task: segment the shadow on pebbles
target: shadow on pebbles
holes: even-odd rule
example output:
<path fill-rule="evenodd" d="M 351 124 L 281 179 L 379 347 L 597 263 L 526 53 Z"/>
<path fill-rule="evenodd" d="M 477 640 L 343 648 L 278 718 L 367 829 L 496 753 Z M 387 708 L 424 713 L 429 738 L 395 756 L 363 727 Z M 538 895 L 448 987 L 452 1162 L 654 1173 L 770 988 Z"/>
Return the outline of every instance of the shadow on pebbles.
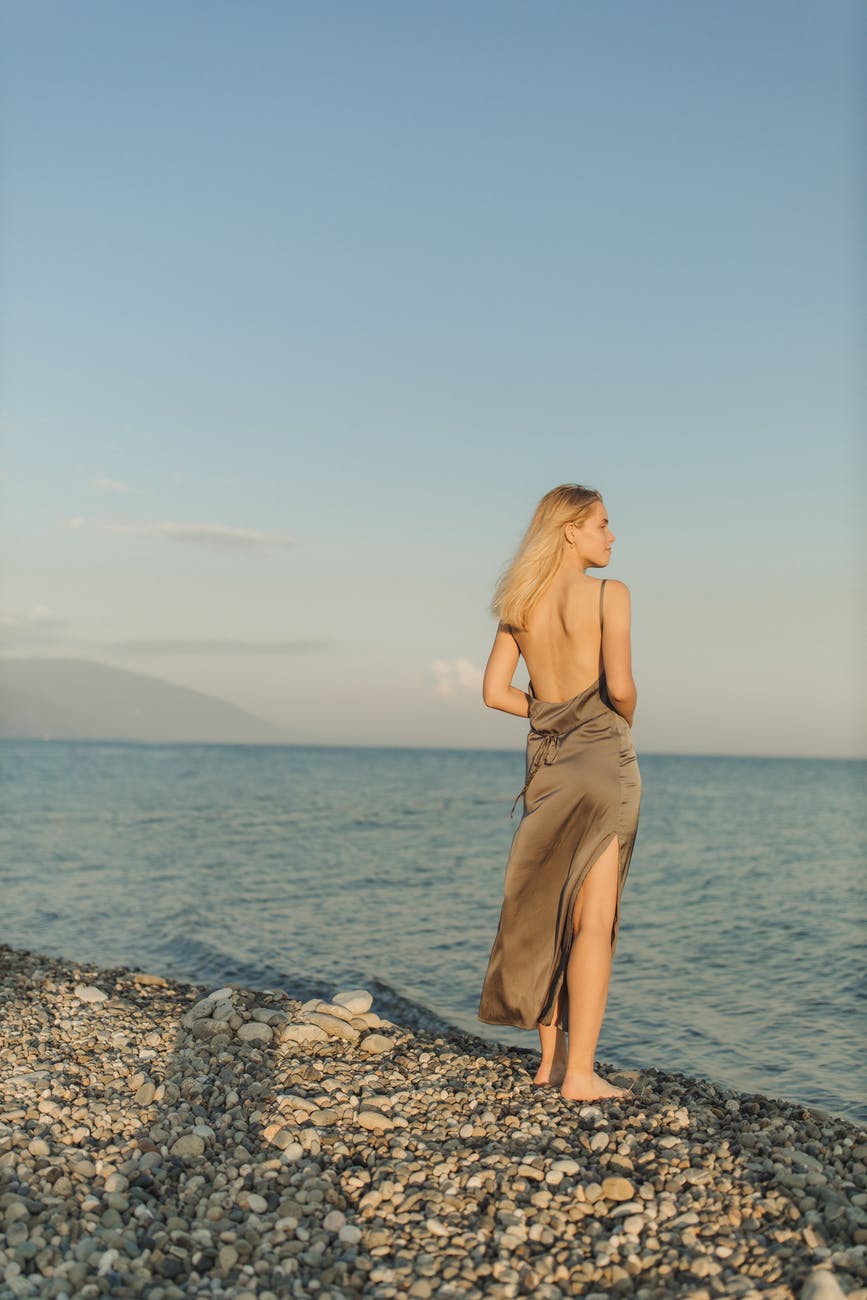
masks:
<path fill-rule="evenodd" d="M 831 1300 L 844 1294 L 867 1300 L 867 1134 L 841 1118 L 675 1074 L 596 1067 L 618 1084 L 636 1083 L 631 1096 L 602 1103 L 570 1103 L 532 1084 L 534 1053 L 497 1047 L 467 1034 L 406 1030 L 379 1018 L 364 990 L 336 990 L 330 1002 L 292 1000 L 279 990 L 202 989 L 122 967 L 108 971 L 0 946 L 0 1297 L 230 1296 L 237 1300 L 295 1297 L 562 1297 L 757 1297 Z"/>

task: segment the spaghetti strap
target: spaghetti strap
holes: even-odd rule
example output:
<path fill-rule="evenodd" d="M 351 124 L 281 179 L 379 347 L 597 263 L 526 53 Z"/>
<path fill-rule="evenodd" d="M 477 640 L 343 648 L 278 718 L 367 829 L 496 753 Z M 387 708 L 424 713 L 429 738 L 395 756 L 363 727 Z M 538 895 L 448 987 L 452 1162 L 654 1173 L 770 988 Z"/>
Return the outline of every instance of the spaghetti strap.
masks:
<path fill-rule="evenodd" d="M 600 587 L 599 616 L 600 630 L 602 630 L 603 624 L 603 606 L 604 590 L 607 579 L 602 579 Z"/>

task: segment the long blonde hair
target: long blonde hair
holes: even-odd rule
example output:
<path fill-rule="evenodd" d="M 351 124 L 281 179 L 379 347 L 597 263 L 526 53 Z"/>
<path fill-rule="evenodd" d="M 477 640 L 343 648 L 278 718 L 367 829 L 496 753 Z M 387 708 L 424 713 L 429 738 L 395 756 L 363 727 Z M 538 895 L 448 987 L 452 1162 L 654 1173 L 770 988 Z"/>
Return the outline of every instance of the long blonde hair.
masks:
<path fill-rule="evenodd" d="M 563 484 L 546 493 L 539 502 L 526 532 L 513 559 L 499 578 L 491 605 L 492 612 L 505 624 L 520 630 L 525 629 L 530 610 L 550 584 L 558 570 L 565 546 L 564 525 L 570 522 L 581 523 L 595 502 L 603 499 L 597 490 L 574 484 Z"/>

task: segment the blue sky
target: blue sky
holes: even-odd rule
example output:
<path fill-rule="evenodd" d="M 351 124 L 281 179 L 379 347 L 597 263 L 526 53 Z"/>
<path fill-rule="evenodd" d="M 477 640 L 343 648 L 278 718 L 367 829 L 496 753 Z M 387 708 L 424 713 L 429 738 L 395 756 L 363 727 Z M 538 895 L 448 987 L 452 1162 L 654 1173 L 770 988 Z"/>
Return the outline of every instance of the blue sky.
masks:
<path fill-rule="evenodd" d="M 858 84 L 865 10 L 853 0 L 744 2 L 396 3 L 51 3 L 6 3 L 0 235 L 4 653 L 83 656 L 213 692 L 294 729 L 301 742 L 521 746 L 527 723 L 482 708 L 477 683 L 496 627 L 486 605 L 540 495 L 558 482 L 583 482 L 602 490 L 618 541 L 609 571 L 633 590 L 638 748 L 668 752 L 864 754 L 864 330 L 863 199 Z"/>

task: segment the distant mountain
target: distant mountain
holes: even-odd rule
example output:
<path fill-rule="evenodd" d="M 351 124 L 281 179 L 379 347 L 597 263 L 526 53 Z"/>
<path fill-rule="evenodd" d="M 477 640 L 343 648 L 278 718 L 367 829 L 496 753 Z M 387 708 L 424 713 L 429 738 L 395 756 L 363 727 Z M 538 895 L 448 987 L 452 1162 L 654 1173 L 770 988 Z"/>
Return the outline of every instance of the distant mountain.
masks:
<path fill-rule="evenodd" d="M 217 697 L 150 676 L 94 662 L 68 658 L 0 658 L 0 738 L 116 740 L 153 742 L 248 743 L 292 743 L 299 738 L 288 731 Z"/>

